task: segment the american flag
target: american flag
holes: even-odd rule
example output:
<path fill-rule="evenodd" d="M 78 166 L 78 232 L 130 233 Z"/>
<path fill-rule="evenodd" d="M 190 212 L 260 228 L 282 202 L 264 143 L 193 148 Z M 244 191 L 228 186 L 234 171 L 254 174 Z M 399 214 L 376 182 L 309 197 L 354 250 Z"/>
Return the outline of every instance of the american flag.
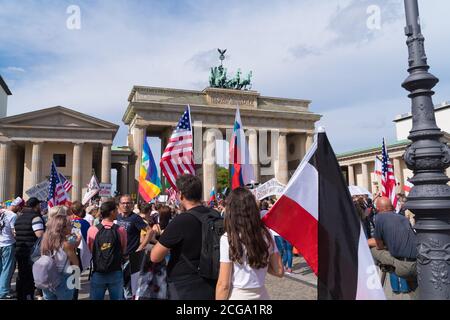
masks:
<path fill-rule="evenodd" d="M 193 139 L 190 112 L 190 107 L 188 106 L 185 111 L 172 135 L 166 148 L 163 153 L 160 163 L 161 169 L 171 186 L 176 190 L 176 180 L 178 176 L 185 174 L 195 174 L 193 148 Z"/>
<path fill-rule="evenodd" d="M 52 161 L 50 179 L 48 198 L 47 200 L 49 208 L 60 205 L 64 205 L 68 200 L 67 194 L 62 184 L 54 161 Z"/>
<path fill-rule="evenodd" d="M 171 187 L 172 188 L 167 189 L 168 197 L 168 202 L 173 201 L 177 200 L 176 199 L 176 194 L 177 194 L 176 190 Z"/>
<path fill-rule="evenodd" d="M 59 173 L 59 177 L 64 188 L 67 194 L 68 193 L 69 193 L 73 186 L 71 182 L 61 173 Z"/>
<path fill-rule="evenodd" d="M 385 143 L 385 141 L 383 138 L 382 153 L 381 184 L 382 196 L 387 197 L 390 199 L 393 206 L 397 210 L 398 203 L 398 199 L 396 193 L 396 184 L 397 184 L 392 163 L 391 164 Z"/>

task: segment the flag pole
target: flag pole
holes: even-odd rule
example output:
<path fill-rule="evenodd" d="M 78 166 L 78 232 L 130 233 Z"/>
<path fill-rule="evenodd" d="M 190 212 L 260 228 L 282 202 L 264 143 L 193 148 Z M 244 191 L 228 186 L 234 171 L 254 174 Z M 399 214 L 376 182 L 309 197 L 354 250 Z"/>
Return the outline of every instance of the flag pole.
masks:
<path fill-rule="evenodd" d="M 190 104 L 187 105 L 188 110 L 190 125 L 192 135 L 192 139 L 193 143 L 192 144 L 193 148 L 191 148 L 195 151 L 195 144 L 194 129 L 192 125 L 192 121 L 191 110 Z M 194 163 L 193 164 L 194 170 L 196 165 L 195 160 L 195 152 L 193 154 L 193 159 L 192 159 Z"/>

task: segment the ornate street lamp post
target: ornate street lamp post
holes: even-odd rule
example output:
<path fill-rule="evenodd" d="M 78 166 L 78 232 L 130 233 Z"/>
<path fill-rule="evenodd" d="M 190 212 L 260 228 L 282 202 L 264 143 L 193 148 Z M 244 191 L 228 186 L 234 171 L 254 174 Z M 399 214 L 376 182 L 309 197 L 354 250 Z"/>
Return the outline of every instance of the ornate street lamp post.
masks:
<path fill-rule="evenodd" d="M 413 142 L 405 152 L 404 158 L 408 168 L 414 171 L 414 177 L 410 180 L 415 186 L 411 191 L 405 206 L 416 215 L 416 226 L 418 241 L 418 250 L 417 265 L 420 299 L 450 299 L 450 188 L 447 184 L 449 180 L 444 171 L 450 166 L 450 150 L 446 143 L 440 142 L 443 135 L 442 131 L 437 127 L 432 98 L 433 93 L 432 89 L 439 81 L 436 77 L 430 74 L 424 47 L 424 38 L 421 33 L 418 5 L 418 0 L 404 0 L 405 6 L 407 25 L 405 29 L 409 54 L 409 76 L 402 85 L 407 90 L 411 92 L 409 96 L 412 100 L 412 108 L 413 126 L 408 138 Z"/>

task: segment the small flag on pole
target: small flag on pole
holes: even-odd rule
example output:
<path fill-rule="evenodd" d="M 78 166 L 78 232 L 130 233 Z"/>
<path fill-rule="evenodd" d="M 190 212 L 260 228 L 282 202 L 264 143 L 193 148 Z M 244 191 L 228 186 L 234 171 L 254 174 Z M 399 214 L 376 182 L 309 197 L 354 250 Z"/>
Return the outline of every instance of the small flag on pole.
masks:
<path fill-rule="evenodd" d="M 210 194 L 210 198 L 208 204 L 211 206 L 212 205 L 215 200 L 216 202 L 216 196 L 215 187 L 213 187 Z"/>
<path fill-rule="evenodd" d="M 409 180 L 409 178 L 406 178 L 405 181 L 403 189 L 405 192 L 409 193 L 414 186 Z"/>
<path fill-rule="evenodd" d="M 61 181 L 54 161 L 52 161 L 51 168 L 49 183 L 49 191 L 47 201 L 49 209 L 55 206 L 64 205 L 68 201 L 68 197 L 66 192 Z"/>
<path fill-rule="evenodd" d="M 394 173 L 394 168 L 390 160 L 384 138 L 383 137 L 382 150 L 382 157 L 381 184 L 382 196 L 386 197 L 390 199 L 393 206 L 396 210 L 398 212 L 400 208 L 400 204 L 397 197 L 396 191 L 396 187 L 397 183 Z"/>
<path fill-rule="evenodd" d="M 82 203 L 84 205 L 90 201 L 100 190 L 100 187 L 94 172 L 88 185 L 88 188 L 83 198 Z"/>
<path fill-rule="evenodd" d="M 59 173 L 59 178 L 60 176 L 61 181 L 66 192 L 69 193 L 73 186 L 71 182 L 61 173 Z"/>

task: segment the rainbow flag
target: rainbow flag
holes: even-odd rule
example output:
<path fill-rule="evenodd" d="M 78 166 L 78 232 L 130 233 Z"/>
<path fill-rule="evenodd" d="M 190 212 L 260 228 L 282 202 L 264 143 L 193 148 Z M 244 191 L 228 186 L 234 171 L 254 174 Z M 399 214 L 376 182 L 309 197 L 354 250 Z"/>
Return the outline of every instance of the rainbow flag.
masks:
<path fill-rule="evenodd" d="M 139 185 L 139 193 L 142 198 L 145 202 L 149 202 L 161 193 L 161 182 L 158 173 L 156 165 L 148 143 L 147 138 L 144 138 L 144 145 L 142 154 L 142 158 L 140 170 Z"/>

